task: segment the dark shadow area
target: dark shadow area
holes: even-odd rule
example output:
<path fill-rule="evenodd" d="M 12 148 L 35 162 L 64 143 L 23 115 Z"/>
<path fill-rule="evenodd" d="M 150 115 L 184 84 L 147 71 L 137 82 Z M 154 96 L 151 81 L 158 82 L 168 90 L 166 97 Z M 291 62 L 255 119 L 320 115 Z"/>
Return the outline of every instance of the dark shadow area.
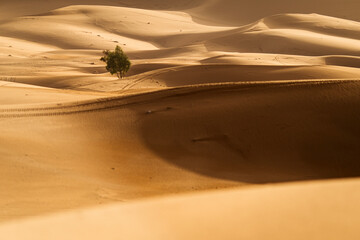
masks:
<path fill-rule="evenodd" d="M 169 96 L 135 108 L 140 115 L 141 129 L 146 145 L 163 159 L 188 170 L 212 177 L 251 183 L 265 183 L 323 179 L 356 177 L 360 176 L 360 97 L 358 93 L 360 86 L 358 82 L 336 82 L 328 84 L 316 84 L 273 86 L 262 86 L 246 88 L 232 86 L 186 94 Z"/>

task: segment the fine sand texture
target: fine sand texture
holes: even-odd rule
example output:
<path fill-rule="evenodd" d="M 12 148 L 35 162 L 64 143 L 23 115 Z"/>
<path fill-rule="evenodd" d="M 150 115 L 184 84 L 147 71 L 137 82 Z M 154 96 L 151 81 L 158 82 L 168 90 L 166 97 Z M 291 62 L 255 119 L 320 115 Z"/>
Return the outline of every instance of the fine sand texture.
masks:
<path fill-rule="evenodd" d="M 223 239 L 359 239 L 360 191 L 360 32 L 359 1 L 322 0 L 290 2 L 282 0 L 198 0 L 194 1 L 136 0 L 52 0 L 14 0 L 0 2 L 0 239 Z M 118 79 L 108 73 L 100 59 L 103 49 L 113 50 L 118 44 L 132 61 L 132 66 L 125 79 Z"/>

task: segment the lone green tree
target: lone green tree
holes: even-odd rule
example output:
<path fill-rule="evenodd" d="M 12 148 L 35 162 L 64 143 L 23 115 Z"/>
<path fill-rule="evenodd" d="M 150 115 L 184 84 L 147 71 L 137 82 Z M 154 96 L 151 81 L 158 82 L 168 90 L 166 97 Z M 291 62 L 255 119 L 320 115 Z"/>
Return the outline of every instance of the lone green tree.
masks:
<path fill-rule="evenodd" d="M 112 75 L 116 74 L 118 78 L 123 78 L 130 68 L 131 67 L 131 63 L 128 57 L 127 56 L 119 46 L 116 46 L 115 51 L 111 51 L 107 50 L 103 51 L 104 56 L 100 59 L 102 61 L 106 63 L 106 70 L 110 72 Z"/>

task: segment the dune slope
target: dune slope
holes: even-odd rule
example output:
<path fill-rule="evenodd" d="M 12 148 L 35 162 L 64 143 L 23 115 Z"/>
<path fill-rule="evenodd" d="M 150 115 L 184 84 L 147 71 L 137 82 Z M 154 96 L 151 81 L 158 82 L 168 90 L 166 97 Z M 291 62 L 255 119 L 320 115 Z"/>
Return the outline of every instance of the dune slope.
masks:
<path fill-rule="evenodd" d="M 357 228 L 357 219 L 360 212 L 359 203 L 360 198 L 358 190 L 360 184 L 358 179 L 336 182 L 323 182 L 296 184 L 286 184 L 282 186 L 213 192 L 204 194 L 182 196 L 149 200 L 122 205 L 114 205 L 95 209 L 64 213 L 53 216 L 24 221 L 16 224 L 12 223 L 0 227 L 0 236 L 9 239 L 64 239 L 76 239 L 80 238 L 93 239 L 105 238 L 148 239 L 219 239 L 223 238 L 230 239 L 261 239 L 265 238 L 286 239 L 291 235 L 293 239 L 317 239 L 321 238 L 332 239 L 358 239 L 360 235 Z M 18 231 L 20 226 L 23 231 Z M 285 230 L 281 226 L 287 226 Z"/>
<path fill-rule="evenodd" d="M 360 174 L 360 128 L 358 123 L 360 119 L 360 22 L 356 11 L 360 6 L 356 1 L 304 1 L 290 4 L 284 0 L 264 1 L 187 1 L 141 0 L 127 1 L 99 0 L 34 1 L 14 0 L 0 2 L 0 222 L 0 235 L 7 239 L 38 238 L 42 228 L 56 234 L 58 224 L 69 229 L 71 236 L 57 235 L 69 239 L 91 235 L 90 239 L 98 237 L 88 226 L 98 225 L 102 236 L 119 236 L 129 239 L 143 238 L 142 233 L 152 239 L 173 239 L 204 238 L 205 229 L 210 229 L 208 239 L 235 238 L 262 239 L 266 235 L 278 240 L 290 236 L 315 239 L 321 235 L 338 240 L 341 233 L 347 239 L 356 239 L 357 187 Z M 121 46 L 132 61 L 132 67 L 125 79 L 119 80 L 107 73 L 100 59 L 103 50 L 112 49 L 117 45 Z M 130 202 L 107 208 L 85 211 L 81 221 L 77 209 L 121 202 Z M 69 211 L 67 214 L 33 220 L 34 216 Z M 142 203 L 142 198 L 164 196 Z M 235 190 L 208 192 L 215 189 L 234 188 Z M 13 233 L 17 227 L 26 230 Z M 241 231 L 238 226 L 244 226 L 248 231 Z M 25 234 L 28 229 L 33 229 L 33 234 Z M 24 222 L 18 220 L 25 217 L 30 219 Z M 134 232 L 132 228 L 145 230 Z"/>
<path fill-rule="evenodd" d="M 3 218 L 46 212 L 52 210 L 111 201 L 120 201 L 159 194 L 229 186 L 248 183 L 253 184 L 331 178 L 357 177 L 360 169 L 357 159 L 359 152 L 358 140 L 359 134 L 358 93 L 359 85 L 357 81 L 314 81 L 270 82 L 241 84 L 228 84 L 198 87 L 189 87 L 135 95 L 131 97 L 117 97 L 43 107 L 3 108 L 0 115 L 1 124 L 2 181 L 4 193 L 0 201 L 7 206 Z M 39 205 L 38 195 L 32 195 L 35 190 L 41 197 L 43 204 Z M 23 166 L 19 180 L 19 166 Z"/>

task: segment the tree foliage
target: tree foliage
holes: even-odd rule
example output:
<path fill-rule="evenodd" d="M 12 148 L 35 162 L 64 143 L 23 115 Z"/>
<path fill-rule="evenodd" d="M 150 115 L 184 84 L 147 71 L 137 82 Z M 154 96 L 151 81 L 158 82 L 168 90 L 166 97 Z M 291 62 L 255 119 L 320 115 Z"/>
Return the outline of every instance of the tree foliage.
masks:
<path fill-rule="evenodd" d="M 111 51 L 107 50 L 103 51 L 104 56 L 100 59 L 102 61 L 106 63 L 106 68 L 112 75 L 116 74 L 118 78 L 123 78 L 130 68 L 131 67 L 131 63 L 128 57 L 127 56 L 119 46 L 116 46 L 115 51 Z"/>

